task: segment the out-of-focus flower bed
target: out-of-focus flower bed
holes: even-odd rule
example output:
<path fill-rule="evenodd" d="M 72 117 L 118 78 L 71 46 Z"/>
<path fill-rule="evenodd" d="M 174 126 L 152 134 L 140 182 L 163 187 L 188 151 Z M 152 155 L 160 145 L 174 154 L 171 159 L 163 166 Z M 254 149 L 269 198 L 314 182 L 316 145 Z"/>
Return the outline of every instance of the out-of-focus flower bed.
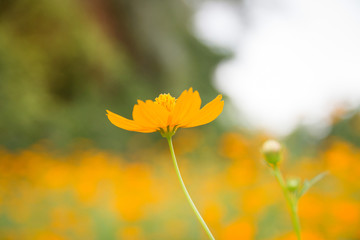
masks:
<path fill-rule="evenodd" d="M 133 150 L 121 155 L 100 150 L 79 148 L 68 154 L 57 154 L 40 145 L 13 154 L 5 149 L 0 151 L 0 239 L 42 239 L 46 240 L 59 239 L 123 239 L 127 240 L 156 239 L 188 240 L 195 239 L 207 239 L 202 229 L 196 220 L 184 197 L 176 178 L 166 143 L 163 139 L 149 145 L 135 138 L 131 144 Z M 225 133 L 215 147 L 208 146 L 197 132 L 185 131 L 174 138 L 174 143 L 180 167 L 185 182 L 194 201 L 217 239 L 294 239 L 290 221 L 282 194 L 275 180 L 262 161 L 259 151 L 263 138 L 249 140 L 243 136 L 235 133 Z M 360 239 L 360 150 L 345 142 L 335 141 L 320 153 L 316 158 L 287 160 L 281 166 L 286 176 L 299 176 L 303 178 L 310 178 L 327 169 L 330 173 L 301 199 L 299 212 L 303 229 L 303 240 L 340 239 Z"/>

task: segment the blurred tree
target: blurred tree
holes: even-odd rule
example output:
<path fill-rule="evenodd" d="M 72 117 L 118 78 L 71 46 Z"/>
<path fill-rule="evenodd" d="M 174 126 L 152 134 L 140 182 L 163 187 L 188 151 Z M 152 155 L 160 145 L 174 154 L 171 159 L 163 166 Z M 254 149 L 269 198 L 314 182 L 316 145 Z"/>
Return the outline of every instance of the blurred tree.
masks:
<path fill-rule="evenodd" d="M 305 126 L 301 125 L 299 125 L 293 132 L 286 137 L 285 142 L 286 147 L 288 151 L 287 151 L 290 160 L 297 159 L 301 159 L 301 157 L 308 156 L 315 156 L 315 153 L 317 153 L 317 149 L 319 142 L 320 144 L 320 139 L 312 134 L 311 135 L 311 130 Z"/>
<path fill-rule="evenodd" d="M 289 154 L 292 159 L 299 159 L 305 156 L 314 156 L 328 147 L 333 142 L 331 141 L 341 139 L 344 141 L 351 143 L 356 146 L 360 146 L 360 108 L 354 109 L 350 109 L 340 108 L 333 111 L 331 118 L 331 124 L 327 130 L 326 135 L 320 136 L 313 134 L 314 130 L 304 125 L 300 125 L 290 134 L 286 137 L 285 141 L 286 145 L 289 150 Z"/>
<path fill-rule="evenodd" d="M 58 0 L 50 1 L 40 0 L 35 2 L 28 0 L 2 0 L 0 6 L 0 144 L 13 149 L 28 146 L 42 139 L 47 139 L 59 146 L 64 146 L 79 138 L 90 138 L 98 147 L 119 148 L 120 142 L 130 134 L 114 128 L 105 118 L 105 109 L 110 109 L 116 112 L 130 116 L 133 105 L 137 99 L 153 99 L 161 92 L 171 92 L 176 96 L 183 90 L 191 86 L 200 91 L 205 102 L 217 94 L 210 83 L 212 71 L 223 57 L 212 52 L 195 38 L 191 32 L 191 9 L 181 1 L 175 0 L 166 1 L 154 0 L 149 1 L 135 0 Z"/>
<path fill-rule="evenodd" d="M 356 146 L 360 147 L 360 108 L 348 111 L 336 111 L 333 115 L 333 125 L 328 137 L 325 139 L 328 141 L 334 138 L 339 138 L 350 143 L 351 143 Z M 341 114 L 336 114 L 336 113 L 340 113 Z"/>

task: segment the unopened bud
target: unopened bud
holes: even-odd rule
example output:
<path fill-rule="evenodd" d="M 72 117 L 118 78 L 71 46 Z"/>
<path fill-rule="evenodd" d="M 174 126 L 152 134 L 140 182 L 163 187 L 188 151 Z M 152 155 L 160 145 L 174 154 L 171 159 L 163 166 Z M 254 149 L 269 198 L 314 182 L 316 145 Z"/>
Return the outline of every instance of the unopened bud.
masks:
<path fill-rule="evenodd" d="M 273 165 L 277 165 L 277 164 L 280 160 L 281 156 L 280 155 L 281 150 L 281 146 L 279 142 L 275 140 L 268 140 L 263 144 L 262 149 L 262 151 L 264 155 L 265 159 L 269 164 Z"/>
<path fill-rule="evenodd" d="M 290 178 L 292 179 L 288 179 L 286 183 L 287 187 L 290 192 L 294 192 L 297 191 L 297 190 L 299 187 L 301 183 L 301 180 L 298 178 Z"/>

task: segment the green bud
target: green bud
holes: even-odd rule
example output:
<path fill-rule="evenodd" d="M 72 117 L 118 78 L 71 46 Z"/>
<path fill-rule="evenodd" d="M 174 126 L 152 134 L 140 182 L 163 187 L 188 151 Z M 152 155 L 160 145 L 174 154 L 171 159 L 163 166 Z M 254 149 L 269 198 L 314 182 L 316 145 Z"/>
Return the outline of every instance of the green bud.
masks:
<path fill-rule="evenodd" d="M 270 164 L 274 166 L 280 161 L 281 157 L 281 147 L 280 143 L 275 140 L 267 140 L 263 145 L 262 147 L 262 151 L 264 155 L 266 161 Z"/>
<path fill-rule="evenodd" d="M 301 180 L 298 178 L 292 178 L 288 179 L 286 183 L 287 189 L 291 192 L 296 192 L 299 187 L 301 183 Z"/>

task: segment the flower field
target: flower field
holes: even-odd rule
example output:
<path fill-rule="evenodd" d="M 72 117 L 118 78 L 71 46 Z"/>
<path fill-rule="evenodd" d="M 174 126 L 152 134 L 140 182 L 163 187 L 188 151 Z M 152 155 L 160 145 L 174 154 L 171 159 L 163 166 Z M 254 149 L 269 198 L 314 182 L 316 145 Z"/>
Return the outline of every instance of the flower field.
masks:
<path fill-rule="evenodd" d="M 356 1 L 322 1 L 304 3 L 300 1 L 209 1 L 73 0 L 38 1 L 20 0 L 0 1 L 0 240 L 294 240 L 360 240 L 360 100 L 359 69 L 360 51 L 356 42 L 360 35 Z"/>
<path fill-rule="evenodd" d="M 194 239 L 207 239 L 205 234 L 196 220 L 182 193 L 174 171 L 165 141 L 159 137 L 158 141 L 150 141 L 147 135 L 135 134 L 128 143 L 130 150 L 121 154 L 94 148 L 85 144 L 79 144 L 66 154 L 53 151 L 45 144 L 37 144 L 28 149 L 12 152 L 5 149 L 0 149 L 0 239 L 17 240 L 37 239 L 42 240 L 79 239 L 123 239 L 128 240 L 157 239 L 189 240 Z M 198 130 L 181 130 L 174 139 L 174 145 L 183 178 L 194 201 L 216 238 L 225 240 L 238 239 L 295 239 L 283 196 L 279 187 L 263 161 L 259 149 L 265 138 L 261 136 L 250 138 L 237 133 L 226 133 L 214 143 L 208 143 Z M 353 240 L 360 239 L 360 150 L 345 141 L 334 139 L 315 156 L 298 159 L 285 159 L 281 166 L 285 176 L 297 176 L 303 179 L 308 179 L 323 171 L 329 170 L 329 174 L 312 188 L 300 201 L 299 210 L 303 239 L 308 240 L 336 239 Z"/>

